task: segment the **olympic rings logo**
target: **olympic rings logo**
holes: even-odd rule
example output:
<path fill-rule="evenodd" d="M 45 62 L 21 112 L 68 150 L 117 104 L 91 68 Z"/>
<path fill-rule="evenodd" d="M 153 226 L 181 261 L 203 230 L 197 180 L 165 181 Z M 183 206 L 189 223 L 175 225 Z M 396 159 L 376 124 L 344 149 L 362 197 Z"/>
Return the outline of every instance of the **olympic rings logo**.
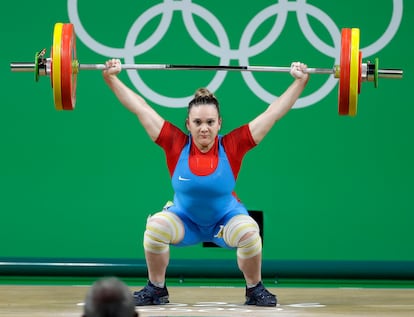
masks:
<path fill-rule="evenodd" d="M 266 51 L 271 45 L 275 43 L 282 32 L 286 24 L 288 13 L 292 11 L 296 12 L 299 26 L 305 37 L 317 51 L 335 60 L 333 64 L 339 64 L 340 44 L 340 31 L 330 16 L 315 6 L 308 3 L 304 0 L 289 1 L 283 0 L 264 8 L 253 17 L 245 28 L 241 36 L 238 49 L 231 49 L 229 39 L 222 23 L 213 13 L 204 7 L 189 0 L 165 0 L 149 8 L 138 17 L 131 27 L 126 37 L 124 48 L 113 48 L 100 43 L 90 36 L 81 23 L 78 11 L 78 0 L 68 0 L 68 12 L 70 21 L 74 24 L 77 36 L 88 47 L 95 52 L 107 57 L 123 58 L 125 62 L 133 64 L 135 56 L 143 54 L 155 47 L 167 32 L 171 24 L 174 11 L 181 11 L 184 24 L 193 41 L 206 52 L 219 58 L 220 65 L 228 66 L 232 60 L 238 60 L 239 65 L 249 65 L 249 58 Z M 175 98 L 162 95 L 150 88 L 142 79 L 137 71 L 128 69 L 128 75 L 131 81 L 144 97 L 162 106 L 176 108 L 185 107 L 192 96 Z M 389 23 L 383 35 L 373 43 L 364 48 L 360 48 L 364 57 L 369 57 L 381 50 L 389 43 L 397 32 L 402 19 L 403 9 L 403 0 L 393 0 L 393 12 Z M 337 80 L 331 75 L 321 87 L 309 95 L 300 98 L 293 108 L 301 108 L 315 104 L 329 94 L 337 84 Z M 256 96 L 268 104 L 278 97 L 263 88 L 251 72 L 241 72 L 245 83 Z M 333 42 L 333 46 L 326 44 L 312 29 L 309 22 L 309 16 L 315 17 L 326 28 Z M 201 33 L 194 20 L 194 16 L 198 16 L 208 23 L 218 39 L 219 45 L 213 44 Z M 161 19 L 155 31 L 144 42 L 136 44 L 136 39 L 147 23 L 160 14 Z M 258 29 L 268 18 L 277 15 L 275 22 L 268 34 L 256 44 L 251 45 L 253 36 Z M 212 91 L 216 91 L 225 79 L 227 72 L 218 71 L 206 87 Z"/>

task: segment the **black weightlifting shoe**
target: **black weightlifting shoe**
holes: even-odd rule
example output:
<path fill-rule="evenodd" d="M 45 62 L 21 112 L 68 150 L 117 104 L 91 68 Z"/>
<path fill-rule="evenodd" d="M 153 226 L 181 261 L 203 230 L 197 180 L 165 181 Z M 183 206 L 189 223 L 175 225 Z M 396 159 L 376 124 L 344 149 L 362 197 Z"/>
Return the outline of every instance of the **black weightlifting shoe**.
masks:
<path fill-rule="evenodd" d="M 246 300 L 245 304 L 248 305 L 264 306 L 271 307 L 275 307 L 277 304 L 277 297 L 273 294 L 268 291 L 260 281 L 256 286 L 252 288 L 247 288 L 246 286 Z"/>
<path fill-rule="evenodd" d="M 169 294 L 165 285 L 163 288 L 158 287 L 154 285 L 148 280 L 148 284 L 142 289 L 133 293 L 134 298 L 135 302 L 135 306 L 158 305 L 162 305 L 168 303 Z"/>

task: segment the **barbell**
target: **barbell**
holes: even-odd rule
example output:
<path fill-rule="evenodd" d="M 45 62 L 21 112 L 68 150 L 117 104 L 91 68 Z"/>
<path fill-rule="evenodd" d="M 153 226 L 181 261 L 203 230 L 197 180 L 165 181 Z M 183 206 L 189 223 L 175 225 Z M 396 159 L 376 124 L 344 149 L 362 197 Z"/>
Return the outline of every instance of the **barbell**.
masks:
<path fill-rule="evenodd" d="M 34 62 L 14 62 L 10 64 L 12 72 L 34 72 L 35 80 L 38 81 L 40 76 L 50 76 L 54 102 L 56 110 L 74 110 L 76 101 L 76 79 L 80 70 L 102 70 L 106 68 L 105 64 L 80 64 L 76 55 L 76 38 L 73 23 L 58 23 L 54 24 L 53 39 L 50 58 L 45 58 L 46 48 L 35 54 Z M 359 49 L 360 43 L 360 30 L 356 28 L 343 28 L 341 32 L 340 64 L 330 68 L 308 68 L 307 72 L 313 74 L 330 74 L 339 80 L 338 99 L 338 115 L 345 115 L 356 116 L 357 110 L 358 96 L 361 90 L 361 82 L 368 81 L 373 83 L 377 89 L 379 78 L 402 79 L 404 70 L 398 69 L 379 69 L 379 59 L 375 58 L 374 62 L 369 61 L 365 63 L 362 62 L 362 53 Z M 194 65 L 152 64 L 123 64 L 121 69 L 150 70 L 188 70 L 270 72 L 290 72 L 290 67 L 262 66 L 224 66 Z"/>

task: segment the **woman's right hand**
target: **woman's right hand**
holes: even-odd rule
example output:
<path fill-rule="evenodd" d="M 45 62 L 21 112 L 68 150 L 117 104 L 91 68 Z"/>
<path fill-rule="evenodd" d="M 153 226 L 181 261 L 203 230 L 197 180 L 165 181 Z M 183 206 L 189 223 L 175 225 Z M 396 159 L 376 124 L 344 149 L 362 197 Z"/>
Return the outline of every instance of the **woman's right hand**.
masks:
<path fill-rule="evenodd" d="M 294 62 L 291 64 L 291 68 L 290 73 L 295 79 L 304 79 L 306 82 L 309 78 L 309 73 L 306 72 L 307 68 L 307 65 L 303 63 L 299 62 Z"/>

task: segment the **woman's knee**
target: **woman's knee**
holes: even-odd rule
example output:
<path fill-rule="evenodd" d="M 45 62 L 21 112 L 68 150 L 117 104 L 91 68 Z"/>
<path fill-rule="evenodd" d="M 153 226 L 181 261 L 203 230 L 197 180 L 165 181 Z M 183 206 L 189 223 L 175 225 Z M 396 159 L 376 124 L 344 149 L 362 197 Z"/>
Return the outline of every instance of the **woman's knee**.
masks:
<path fill-rule="evenodd" d="M 174 244 L 178 243 L 183 239 L 184 233 L 184 228 L 183 224 L 177 215 L 171 212 L 167 211 L 162 211 L 148 217 L 147 221 L 146 228 L 144 235 L 144 250 L 155 253 L 166 253 L 169 249 L 169 244 Z"/>

